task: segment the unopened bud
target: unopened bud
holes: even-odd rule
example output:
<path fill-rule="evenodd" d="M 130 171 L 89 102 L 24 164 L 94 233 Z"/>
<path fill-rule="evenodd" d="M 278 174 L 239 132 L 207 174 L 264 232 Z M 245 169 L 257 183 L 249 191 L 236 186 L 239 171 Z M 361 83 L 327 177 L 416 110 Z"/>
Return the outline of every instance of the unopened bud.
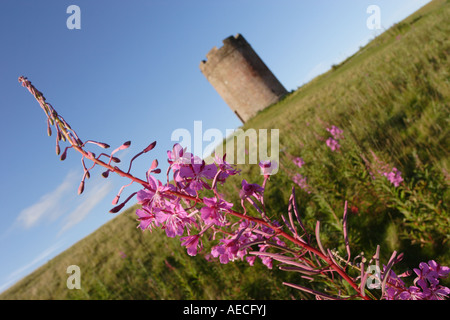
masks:
<path fill-rule="evenodd" d="M 84 189 L 84 183 L 85 185 L 84 181 L 81 181 L 81 182 L 78 189 L 78 193 L 79 195 L 83 193 Z"/>
<path fill-rule="evenodd" d="M 102 176 L 105 178 L 107 178 L 109 175 L 110 170 L 109 169 L 107 170 L 106 171 L 102 173 Z"/>
<path fill-rule="evenodd" d="M 59 155 L 60 153 L 60 147 L 58 143 L 56 145 L 56 154 Z"/>
<path fill-rule="evenodd" d="M 150 168 L 150 170 L 151 170 L 155 169 L 158 165 L 158 162 L 156 158 L 155 161 L 154 159 Z"/>
<path fill-rule="evenodd" d="M 67 147 L 62 154 L 60 158 L 61 161 L 64 161 L 66 159 L 67 153 Z"/>
<path fill-rule="evenodd" d="M 108 212 L 112 213 L 116 213 L 118 212 L 124 207 L 125 203 L 123 203 L 113 208 Z"/>
<path fill-rule="evenodd" d="M 97 141 L 88 140 L 90 141 L 86 141 L 86 143 L 91 143 L 95 144 L 100 147 L 106 149 L 110 147 L 108 144 L 100 142 L 95 142 Z"/>
<path fill-rule="evenodd" d="M 119 146 L 119 150 L 122 150 L 127 148 L 131 145 L 131 141 L 129 141 L 125 142 L 120 148 Z"/>
<path fill-rule="evenodd" d="M 153 142 L 148 146 L 145 148 L 143 152 L 145 153 L 153 149 L 156 145 L 156 141 Z"/>
<path fill-rule="evenodd" d="M 113 199 L 112 204 L 115 205 L 117 204 L 120 198 L 120 196 L 118 195 Z"/>

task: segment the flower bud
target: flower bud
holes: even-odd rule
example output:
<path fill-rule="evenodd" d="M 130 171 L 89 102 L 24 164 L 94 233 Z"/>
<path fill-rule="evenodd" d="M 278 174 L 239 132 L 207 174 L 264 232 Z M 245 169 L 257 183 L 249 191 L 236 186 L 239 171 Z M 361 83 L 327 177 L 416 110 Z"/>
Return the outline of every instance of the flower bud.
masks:
<path fill-rule="evenodd" d="M 155 169 L 158 165 L 158 162 L 156 158 L 155 161 L 154 159 L 150 168 L 150 170 L 151 170 Z"/>
<path fill-rule="evenodd" d="M 123 207 L 125 204 L 126 203 L 123 203 L 113 208 L 108 212 L 112 213 L 116 213 L 120 211 Z"/>
<path fill-rule="evenodd" d="M 131 141 L 128 141 L 123 144 L 123 145 L 118 148 L 118 150 L 122 150 L 127 148 L 131 145 Z"/>
<path fill-rule="evenodd" d="M 115 205 L 117 204 L 120 198 L 120 196 L 118 195 L 113 199 L 112 204 Z"/>
<path fill-rule="evenodd" d="M 84 189 L 84 183 L 85 185 L 84 181 L 81 181 L 81 182 L 78 189 L 78 193 L 79 195 L 83 193 Z"/>
<path fill-rule="evenodd" d="M 106 171 L 102 173 L 102 176 L 105 178 L 107 178 L 109 175 L 110 170 L 109 169 L 107 170 Z"/>
<path fill-rule="evenodd" d="M 64 161 L 66 159 L 67 153 L 67 147 L 62 154 L 60 158 L 61 161 Z"/>
<path fill-rule="evenodd" d="M 143 152 L 145 153 L 153 149 L 156 145 L 156 141 L 153 142 L 148 146 L 145 148 Z"/>

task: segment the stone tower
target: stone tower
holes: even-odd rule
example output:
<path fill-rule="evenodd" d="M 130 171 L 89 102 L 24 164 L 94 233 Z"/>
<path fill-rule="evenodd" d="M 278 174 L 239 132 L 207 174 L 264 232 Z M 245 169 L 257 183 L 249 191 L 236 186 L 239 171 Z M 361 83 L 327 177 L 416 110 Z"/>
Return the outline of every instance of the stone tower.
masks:
<path fill-rule="evenodd" d="M 252 117 L 259 111 L 280 100 L 287 92 L 287 91 L 252 48 L 242 35 L 238 34 L 235 36 L 231 36 L 223 40 L 223 46 L 219 49 L 216 47 L 212 48 L 206 56 L 208 60 L 203 60 L 200 64 L 200 69 L 207 79 L 238 117 L 244 123 Z"/>

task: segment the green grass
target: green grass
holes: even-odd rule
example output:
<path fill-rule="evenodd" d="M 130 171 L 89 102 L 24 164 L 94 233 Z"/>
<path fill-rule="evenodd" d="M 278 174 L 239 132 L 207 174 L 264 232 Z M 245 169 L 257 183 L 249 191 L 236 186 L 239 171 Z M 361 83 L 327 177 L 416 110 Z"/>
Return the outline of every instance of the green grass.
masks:
<path fill-rule="evenodd" d="M 376 246 L 380 244 L 382 258 L 386 261 L 394 250 L 405 253 L 405 259 L 399 266 L 398 272 L 417 267 L 419 262 L 434 259 L 444 265 L 450 265 L 449 235 L 450 219 L 448 212 L 449 148 L 450 39 L 450 1 L 436 0 L 376 38 L 351 57 L 292 93 L 280 102 L 264 110 L 244 125 L 243 129 L 280 129 L 280 171 L 272 177 L 266 191 L 266 204 L 275 219 L 286 213 L 293 175 L 299 173 L 307 177 L 312 193 L 305 193 L 297 187 L 297 200 L 305 223 L 312 229 L 317 219 L 321 220 L 323 244 L 344 253 L 341 230 L 344 201 L 353 209 L 349 219 L 350 241 L 354 255 L 364 250 L 368 258 L 374 253 Z M 280 299 L 305 298 L 299 292 L 283 286 L 282 280 L 309 285 L 296 274 L 267 269 L 259 263 L 250 268 L 244 261 L 221 266 L 219 262 L 208 262 L 202 254 L 194 258 L 187 256 L 178 239 L 168 239 L 159 232 L 143 233 L 137 228 L 133 207 L 111 221 L 46 264 L 0 295 L 0 299 Z M 401 170 L 405 183 L 396 189 L 383 177 L 371 178 L 363 158 L 373 162 L 372 151 L 378 158 Z M 240 165 L 241 176 L 231 178 L 222 191 L 239 207 L 236 194 L 242 179 L 256 183 L 262 182 L 258 166 Z M 325 128 L 331 124 L 343 128 L 345 137 L 339 153 L 331 152 L 323 140 L 329 136 Z M 81 268 L 81 290 L 68 290 L 66 286 L 66 267 L 73 264 Z M 291 159 L 299 155 L 307 162 L 303 168 L 296 168 Z M 127 255 L 121 258 L 120 251 Z"/>

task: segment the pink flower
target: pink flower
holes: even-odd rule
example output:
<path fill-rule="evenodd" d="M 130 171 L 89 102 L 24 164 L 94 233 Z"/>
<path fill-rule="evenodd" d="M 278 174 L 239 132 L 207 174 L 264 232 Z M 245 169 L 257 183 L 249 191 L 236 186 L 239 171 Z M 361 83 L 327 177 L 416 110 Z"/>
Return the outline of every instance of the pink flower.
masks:
<path fill-rule="evenodd" d="M 345 138 L 343 136 L 343 130 L 339 128 L 334 125 L 331 126 L 333 127 L 325 129 L 333 136 L 333 138 L 337 140 Z"/>
<path fill-rule="evenodd" d="M 181 166 L 185 165 L 189 165 L 191 162 L 192 154 L 188 152 L 185 152 L 185 151 L 180 144 L 176 143 L 173 147 L 172 151 L 167 151 L 168 159 L 168 161 L 174 171 L 179 169 Z"/>
<path fill-rule="evenodd" d="M 250 184 L 244 179 L 242 182 L 242 189 L 241 189 L 239 194 L 241 199 L 244 199 L 248 197 L 253 196 L 259 201 L 263 200 L 262 199 L 262 194 L 264 190 L 260 185 L 256 184 Z"/>
<path fill-rule="evenodd" d="M 207 179 L 212 180 L 217 172 L 217 168 L 215 164 L 206 165 L 205 161 L 201 161 L 201 163 L 195 163 L 198 161 L 194 161 L 188 166 L 184 166 L 180 168 L 180 172 L 179 176 L 187 183 L 186 187 L 188 187 L 193 190 L 196 191 L 202 190 L 204 187 L 209 190 L 210 186 L 202 179 Z"/>
<path fill-rule="evenodd" d="M 394 167 L 391 172 L 384 172 L 383 175 L 396 187 L 398 187 L 403 180 L 402 176 L 401 178 L 401 173 L 398 169 Z"/>
<path fill-rule="evenodd" d="M 162 208 L 166 206 L 166 200 L 174 199 L 172 195 L 165 194 L 168 190 L 172 190 L 174 186 L 170 185 L 163 185 L 160 181 L 153 177 L 154 176 L 148 175 L 148 189 L 143 189 L 137 192 L 137 199 L 138 203 L 144 207 L 148 207 L 150 210 L 155 207 Z"/>
<path fill-rule="evenodd" d="M 293 181 L 302 189 L 308 193 L 311 193 L 309 185 L 307 183 L 307 178 L 301 175 L 301 174 L 297 174 L 293 177 Z"/>
<path fill-rule="evenodd" d="M 180 239 L 182 243 L 181 244 L 182 246 L 186 246 L 187 250 L 187 253 L 191 256 L 196 256 L 198 252 L 198 249 L 202 250 L 203 246 L 200 240 L 200 236 L 198 235 L 190 235 L 192 236 L 187 236 Z"/>
<path fill-rule="evenodd" d="M 200 209 L 201 214 L 201 218 L 208 224 L 214 224 L 218 226 L 222 226 L 225 225 L 226 221 L 225 217 L 223 213 L 230 209 L 234 205 L 231 203 L 229 203 L 220 198 L 218 199 L 214 197 L 210 198 L 204 197 L 203 199 L 205 206 Z"/>
<path fill-rule="evenodd" d="M 239 242 L 234 239 L 221 239 L 220 241 L 222 244 L 213 247 L 211 251 L 212 256 L 216 258 L 219 257 L 219 261 L 223 264 L 227 264 L 228 262 L 233 261 L 238 258 L 239 246 Z"/>
<path fill-rule="evenodd" d="M 332 139 L 331 137 L 326 140 L 326 145 L 333 151 L 339 150 L 340 146 L 338 142 L 338 141 L 333 138 Z"/>
<path fill-rule="evenodd" d="M 218 169 L 220 172 L 217 178 L 217 180 L 223 183 L 228 177 L 228 176 L 233 175 L 239 174 L 240 170 L 235 169 L 232 165 L 225 161 L 226 155 L 224 155 L 223 158 L 216 156 L 215 158 L 215 162 L 218 166 Z"/>
<path fill-rule="evenodd" d="M 158 224 L 158 225 L 162 225 L 162 228 L 165 229 L 167 236 L 173 238 L 176 236 L 181 236 L 184 232 L 185 224 L 193 221 L 188 218 L 186 212 L 180 204 L 173 204 L 171 203 L 166 205 L 166 209 L 164 210 L 157 208 L 155 210 L 155 218 Z"/>
<path fill-rule="evenodd" d="M 153 226 L 154 228 L 155 218 L 154 214 L 153 214 L 144 208 L 142 209 L 138 209 L 136 210 L 136 214 L 138 217 L 138 219 L 136 220 L 140 221 L 139 227 L 143 230 L 149 229 L 150 230 L 151 230 Z"/>
<path fill-rule="evenodd" d="M 261 170 L 261 174 L 265 175 L 263 176 L 266 177 L 267 177 L 274 174 L 278 171 L 277 168 L 278 166 L 276 161 L 271 160 L 267 160 L 265 161 L 261 161 L 259 164 Z"/>
<path fill-rule="evenodd" d="M 304 160 L 302 158 L 298 157 L 296 157 L 293 161 L 293 163 L 299 167 L 300 168 L 305 164 Z"/>

